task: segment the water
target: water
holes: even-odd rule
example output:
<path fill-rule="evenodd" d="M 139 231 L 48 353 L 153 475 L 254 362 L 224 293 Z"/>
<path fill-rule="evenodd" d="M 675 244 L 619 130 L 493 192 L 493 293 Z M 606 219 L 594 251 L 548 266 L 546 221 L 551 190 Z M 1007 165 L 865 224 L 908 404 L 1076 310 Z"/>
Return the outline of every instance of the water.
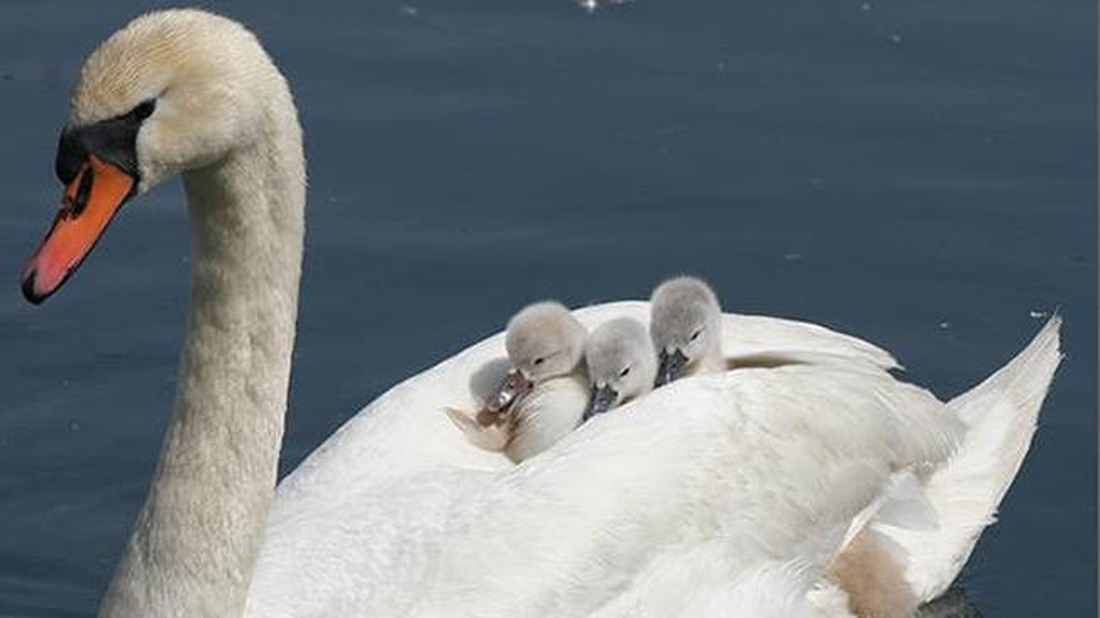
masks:
<path fill-rule="evenodd" d="M 1040 431 L 1022 471 L 960 580 L 973 607 L 987 617 L 1096 615 L 1096 255 L 1094 3 L 1075 0 L 1054 6 L 1020 0 L 894 2 L 637 2 L 587 13 L 569 1 L 410 1 L 280 5 L 245 1 L 220 9 L 254 27 L 294 86 L 307 135 L 311 177 L 308 249 L 283 472 L 384 388 L 492 332 L 522 303 L 551 295 L 572 304 L 644 296 L 660 277 L 686 271 L 704 274 L 717 286 L 727 309 L 808 319 L 860 335 L 897 353 L 914 380 L 946 397 L 960 392 L 1006 361 L 1041 325 L 1031 312 L 1062 311 L 1067 358 L 1042 413 Z M 170 405 L 186 295 L 187 230 L 177 182 L 129 205 L 76 278 L 42 308 L 30 307 L 17 294 L 17 274 L 48 223 L 60 192 L 51 165 L 69 90 L 83 58 L 101 39 L 136 13 L 126 2 L 65 3 L 43 0 L 0 7 L 0 117 L 5 118 L 0 167 L 6 199 L 0 215 L 0 262 L 10 284 L 0 299 L 0 515 L 0 616 L 84 616 L 92 614 L 146 487 Z"/>

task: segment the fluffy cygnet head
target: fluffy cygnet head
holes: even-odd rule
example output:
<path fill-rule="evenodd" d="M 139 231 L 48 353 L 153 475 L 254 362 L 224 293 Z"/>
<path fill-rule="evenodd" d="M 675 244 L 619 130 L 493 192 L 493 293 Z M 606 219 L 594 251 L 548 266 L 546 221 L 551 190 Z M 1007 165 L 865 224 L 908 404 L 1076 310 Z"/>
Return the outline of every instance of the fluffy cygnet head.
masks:
<path fill-rule="evenodd" d="M 287 83 L 249 30 L 230 20 L 197 9 L 159 11 L 139 17 L 107 39 L 86 61 L 72 97 L 70 119 L 62 133 L 56 160 L 56 174 L 65 186 L 61 209 L 52 228 L 24 272 L 24 295 L 37 304 L 54 292 L 84 259 L 122 204 L 174 175 L 206 167 L 225 158 L 233 150 L 247 148 L 258 139 L 268 137 L 272 127 L 292 127 L 301 136 Z"/>
<path fill-rule="evenodd" d="M 587 332 L 583 325 L 560 302 L 544 301 L 529 305 L 512 317 L 508 324 L 505 345 L 512 368 L 501 386 L 488 402 L 488 409 L 493 412 L 501 412 L 517 399 L 528 392 L 534 385 L 549 379 L 567 375 L 575 371 L 583 357 Z"/>
<path fill-rule="evenodd" d="M 651 340 L 642 324 L 632 318 L 618 318 L 603 324 L 590 335 L 585 350 L 585 356 L 589 378 L 593 388 L 589 403 L 584 415 L 584 420 L 647 393 L 652 389 L 657 372 L 657 359 Z"/>
<path fill-rule="evenodd" d="M 693 371 L 703 364 L 714 363 L 721 360 L 720 306 L 715 294 L 705 282 L 695 277 L 678 277 L 662 283 L 654 291 L 651 298 L 651 310 L 650 333 L 659 357 L 659 368 L 655 386 L 660 386 L 677 379 Z"/>

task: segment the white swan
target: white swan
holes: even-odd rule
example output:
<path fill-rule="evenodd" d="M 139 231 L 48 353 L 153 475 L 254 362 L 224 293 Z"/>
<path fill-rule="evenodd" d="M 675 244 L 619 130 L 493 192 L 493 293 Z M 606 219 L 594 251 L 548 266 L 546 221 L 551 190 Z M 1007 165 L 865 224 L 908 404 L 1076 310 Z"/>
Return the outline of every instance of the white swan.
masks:
<path fill-rule="evenodd" d="M 628 406 L 631 413 L 603 415 L 521 466 L 470 445 L 438 410 L 470 395 L 469 377 L 504 354 L 499 335 L 395 387 L 347 423 L 272 492 L 286 400 L 301 255 L 304 179 L 300 132 L 287 84 L 252 35 L 232 21 L 192 10 L 152 13 L 111 36 L 86 62 L 74 95 L 72 117 L 59 149 L 58 174 L 67 185 L 65 205 L 24 275 L 24 294 L 37 303 L 55 291 L 87 254 L 123 201 L 182 172 L 191 213 L 191 297 L 176 402 L 150 491 L 101 607 L 101 616 L 583 615 L 645 597 L 645 573 L 716 537 L 737 551 L 734 574 L 785 560 L 814 565 L 830 560 L 849 521 L 881 491 L 890 468 L 946 458 L 956 439 L 939 403 L 926 392 L 897 382 L 880 369 L 894 361 L 874 346 L 814 326 L 745 315 L 723 317 L 723 348 L 732 354 L 812 352 L 847 359 L 846 366 L 801 365 L 742 371 L 678 382 Z M 970 425 L 962 450 L 933 476 L 948 503 L 964 488 L 968 502 L 941 512 L 947 533 L 915 540 L 923 549 L 910 552 L 908 581 L 924 595 L 949 584 L 1005 491 L 1028 446 L 1036 414 L 1058 359 L 1056 320 L 1026 352 L 992 379 L 948 405 Z M 588 327 L 615 317 L 646 318 L 645 303 L 615 303 L 576 312 Z"/>
<path fill-rule="evenodd" d="M 657 286 L 651 296 L 651 308 L 650 331 L 654 346 L 659 354 L 659 369 L 657 379 L 657 387 L 685 376 L 719 372 L 727 369 L 727 361 L 723 352 L 720 325 L 721 308 L 714 292 L 705 282 L 693 277 L 684 276 L 671 279 Z"/>
<path fill-rule="evenodd" d="M 905 556 L 868 522 L 934 529 L 938 526 L 935 510 L 925 496 L 918 470 L 902 469 L 894 472 L 891 478 L 892 490 L 884 493 L 853 522 L 837 554 L 828 563 L 828 571 L 820 574 L 839 586 L 847 598 L 847 606 L 855 613 L 866 618 L 885 618 L 911 615 L 917 606 L 917 599 L 904 580 Z M 681 276 L 664 282 L 655 288 L 651 298 L 650 334 L 660 351 L 660 370 L 657 385 L 666 384 L 685 376 L 718 373 L 738 364 L 724 356 L 718 336 L 722 313 L 717 296 L 707 283 L 695 277 Z M 785 359 L 755 359 L 755 362 L 779 366 Z M 774 576 L 765 581 L 776 581 Z"/>
<path fill-rule="evenodd" d="M 893 478 L 899 490 L 884 497 L 849 534 L 850 541 L 834 559 L 827 575 L 843 589 L 853 610 L 863 617 L 910 615 L 920 601 L 927 601 L 942 593 L 961 567 L 992 512 L 988 506 L 999 503 L 1006 485 L 1013 477 L 1033 429 L 1024 422 L 997 427 L 997 423 L 1008 423 L 1009 416 L 982 425 L 976 421 L 987 412 L 972 405 L 962 417 L 976 427 L 967 438 L 970 445 L 947 469 L 931 476 L 925 470 L 918 479 L 911 471 L 901 471 Z M 689 275 L 668 280 L 657 287 L 652 294 L 650 332 L 660 351 L 660 383 L 667 383 L 685 376 L 719 372 L 729 367 L 760 365 L 769 366 L 790 362 L 821 362 L 827 357 L 801 354 L 764 355 L 754 358 L 731 358 L 722 352 L 721 340 L 713 335 L 722 316 L 716 293 L 703 281 Z M 1058 328 L 1056 319 L 1037 340 L 1045 340 L 1049 348 Z M 992 472 L 986 468 L 1002 456 L 1012 471 Z M 969 399 L 984 400 L 978 390 L 952 405 L 957 410 Z M 944 571 L 935 577 L 928 567 L 934 562 Z M 1046 361 L 1057 357 L 1057 350 L 1047 350 Z M 1006 448 L 1009 453 L 998 455 L 991 449 Z M 994 499 L 982 492 L 1000 491 Z M 1029 386 L 1031 399 L 1036 396 L 1035 386 Z M 933 550 L 932 559 L 918 560 Z M 927 492 L 935 492 L 933 505 Z M 1020 432 L 1014 438 L 1008 431 Z"/>
<path fill-rule="evenodd" d="M 906 566 L 902 579 L 907 590 L 869 591 L 869 602 L 878 594 L 913 595 L 920 604 L 931 601 L 946 591 L 966 562 L 983 529 L 993 521 L 996 510 L 1026 453 L 1035 429 L 1035 420 L 1061 357 L 1059 349 L 1060 318 L 1055 316 L 1043 327 L 1028 346 L 1009 363 L 979 385 L 946 404 L 967 426 L 965 438 L 954 456 L 924 481 L 923 490 L 936 512 L 938 527 L 923 530 L 875 521 L 875 513 L 864 513 L 871 518 L 865 529 L 887 538 Z M 633 586 L 597 614 L 597 618 L 628 616 L 633 618 L 710 617 L 745 615 L 780 618 L 786 616 L 826 618 L 853 618 L 847 594 L 826 577 L 827 564 L 852 547 L 836 546 L 832 554 L 814 562 L 804 559 L 762 561 L 753 568 L 732 575 L 730 556 L 737 552 L 721 538 L 685 547 L 678 554 L 651 562 L 635 579 Z M 880 607 L 870 606 L 859 618 L 893 617 L 899 614 L 877 613 Z M 776 602 L 761 605 L 761 595 Z"/>
<path fill-rule="evenodd" d="M 70 118 L 59 147 L 56 173 L 67 186 L 62 210 L 26 270 L 22 288 L 29 301 L 41 302 L 59 287 L 87 255 L 109 221 L 129 197 L 146 191 L 173 175 L 183 173 L 191 218 L 191 297 L 174 410 L 148 494 L 99 612 L 105 616 L 240 616 L 271 504 L 287 394 L 302 251 L 305 187 L 301 134 L 289 88 L 256 39 L 239 24 L 198 11 L 167 11 L 143 16 L 113 35 L 87 59 L 73 95 Z"/>
<path fill-rule="evenodd" d="M 602 324 L 592 332 L 586 345 L 585 356 L 592 392 L 588 406 L 583 414 L 585 419 L 643 396 L 651 391 L 657 375 L 657 358 L 646 329 L 640 322 L 632 318 L 620 317 Z"/>
<path fill-rule="evenodd" d="M 502 381 L 492 366 L 486 366 L 486 380 L 499 381 L 499 387 L 485 398 L 483 409 L 474 415 L 453 407 L 444 408 L 452 421 L 475 445 L 489 450 L 502 451 L 513 461 L 520 462 L 550 447 L 579 424 L 587 402 L 588 382 L 583 363 L 588 330 L 562 305 L 554 301 L 543 301 L 526 306 L 510 319 L 505 336 L 509 369 Z M 471 384 L 473 393 L 485 391 L 483 384 Z"/>

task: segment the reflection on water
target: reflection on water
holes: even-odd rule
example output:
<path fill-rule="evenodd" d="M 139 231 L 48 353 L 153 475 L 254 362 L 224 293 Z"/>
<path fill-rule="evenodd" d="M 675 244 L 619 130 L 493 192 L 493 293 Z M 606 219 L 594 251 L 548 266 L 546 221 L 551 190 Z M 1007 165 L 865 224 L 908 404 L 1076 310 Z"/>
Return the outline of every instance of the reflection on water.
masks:
<path fill-rule="evenodd" d="M 939 598 L 921 607 L 916 618 L 982 618 L 982 614 L 978 609 L 967 597 L 964 589 L 957 587 L 950 589 Z"/>

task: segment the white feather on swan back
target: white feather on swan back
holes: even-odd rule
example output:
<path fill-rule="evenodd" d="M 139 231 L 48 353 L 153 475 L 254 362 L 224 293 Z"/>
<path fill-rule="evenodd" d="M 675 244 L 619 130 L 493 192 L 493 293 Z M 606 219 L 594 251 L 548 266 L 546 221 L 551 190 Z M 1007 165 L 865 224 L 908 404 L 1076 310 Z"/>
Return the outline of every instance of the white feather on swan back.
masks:
<path fill-rule="evenodd" d="M 593 614 L 591 618 L 727 618 L 731 616 L 758 618 L 850 618 L 842 592 L 830 596 L 839 596 L 839 603 L 831 603 L 832 598 L 821 599 L 822 594 L 812 594 L 822 574 L 821 570 L 799 559 L 785 560 L 766 560 L 748 568 L 739 565 L 735 552 L 719 538 L 663 555 L 648 566 L 628 592 L 619 596 Z"/>
<path fill-rule="evenodd" d="M 505 357 L 502 332 L 476 344 L 393 387 L 357 413 L 280 483 L 271 523 L 277 525 L 280 511 L 301 500 L 313 503 L 351 478 L 359 482 L 379 482 L 444 465 L 496 470 L 510 465 L 506 458 L 472 446 L 440 411 L 447 406 L 474 409 L 480 404 L 470 387 L 479 371 Z M 725 314 L 722 321 L 723 349 L 731 356 L 754 356 L 778 351 L 791 356 L 825 354 L 836 362 L 863 361 L 888 369 L 897 365 L 890 353 L 863 341 L 813 324 L 768 317 Z M 575 309 L 574 314 L 588 330 L 616 317 L 631 317 L 648 324 L 649 304 L 642 301 L 622 301 Z M 364 436 L 378 432 L 371 440 Z"/>
<path fill-rule="evenodd" d="M 269 552 L 309 547 L 295 553 L 294 574 L 266 568 L 280 562 L 265 551 L 252 586 L 256 599 L 281 601 L 293 615 L 323 615 L 325 592 L 310 589 L 312 610 L 303 606 L 301 571 L 310 572 L 310 586 L 331 587 L 332 599 L 344 598 L 353 589 L 359 611 L 385 615 L 413 607 L 417 616 L 454 615 L 476 607 L 478 616 L 585 615 L 627 590 L 643 567 L 680 546 L 720 536 L 732 542 L 740 565 L 751 566 L 762 560 L 803 558 L 822 565 L 835 553 L 850 519 L 869 502 L 893 469 L 946 457 L 955 443 L 955 425 L 943 421 L 943 406 L 922 389 L 897 383 L 886 373 L 864 362 L 856 369 L 795 365 L 771 369 L 753 369 L 683 380 L 583 426 L 551 449 L 517 467 L 479 473 L 439 464 L 391 483 L 368 482 L 368 471 L 351 462 L 345 476 L 362 478 L 340 485 L 340 500 L 309 501 L 294 515 L 273 512 Z M 437 409 L 408 408 L 372 419 L 376 423 L 426 416 L 440 421 L 464 450 L 475 450 Z M 352 565 L 328 561 L 357 539 L 364 549 Z M 427 391 L 407 384 L 383 398 L 423 396 Z M 256 615 L 272 615 L 280 603 L 249 605 Z M 303 470 L 314 475 L 321 460 L 315 455 Z M 451 369 L 451 360 L 413 382 Z M 351 425 L 333 437 L 338 446 Z"/>

